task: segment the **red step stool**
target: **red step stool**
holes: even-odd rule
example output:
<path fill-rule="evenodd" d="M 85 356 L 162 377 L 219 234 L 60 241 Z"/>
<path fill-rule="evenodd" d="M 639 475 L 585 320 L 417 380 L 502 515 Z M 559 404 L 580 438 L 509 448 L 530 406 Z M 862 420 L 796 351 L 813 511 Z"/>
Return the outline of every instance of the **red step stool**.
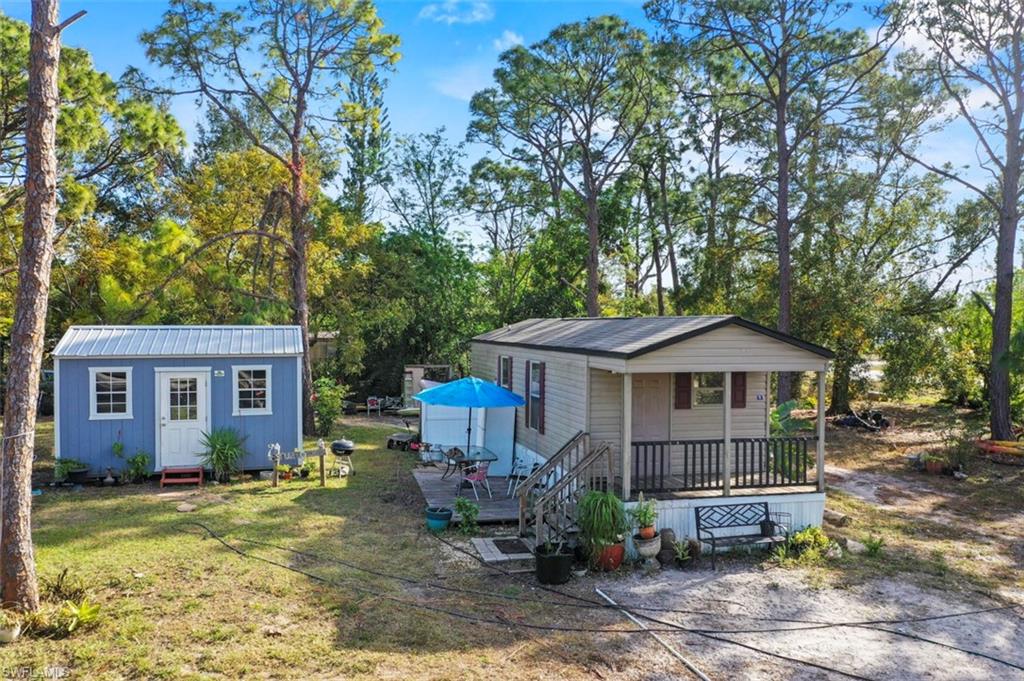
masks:
<path fill-rule="evenodd" d="M 202 487 L 204 471 L 203 467 L 198 466 L 196 467 L 164 467 L 161 472 L 160 486 L 162 489 L 165 485 L 182 484 L 196 484 Z"/>

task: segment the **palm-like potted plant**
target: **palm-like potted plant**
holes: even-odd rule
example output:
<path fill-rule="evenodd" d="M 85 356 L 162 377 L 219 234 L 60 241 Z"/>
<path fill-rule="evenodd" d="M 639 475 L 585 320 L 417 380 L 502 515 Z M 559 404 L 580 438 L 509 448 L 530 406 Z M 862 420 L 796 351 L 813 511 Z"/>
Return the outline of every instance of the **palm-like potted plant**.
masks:
<path fill-rule="evenodd" d="M 655 522 L 657 517 L 656 502 L 645 500 L 642 492 L 640 492 L 636 505 L 630 509 L 629 514 L 638 530 L 632 538 L 637 551 L 642 558 L 649 559 L 654 557 L 661 550 L 661 536 L 656 533 Z"/>
<path fill-rule="evenodd" d="M 627 515 L 622 501 L 612 492 L 602 492 L 593 490 L 588 492 L 581 498 L 577 507 L 577 523 L 591 561 L 599 568 L 608 571 L 617 569 L 624 558 L 623 534 L 628 530 Z"/>

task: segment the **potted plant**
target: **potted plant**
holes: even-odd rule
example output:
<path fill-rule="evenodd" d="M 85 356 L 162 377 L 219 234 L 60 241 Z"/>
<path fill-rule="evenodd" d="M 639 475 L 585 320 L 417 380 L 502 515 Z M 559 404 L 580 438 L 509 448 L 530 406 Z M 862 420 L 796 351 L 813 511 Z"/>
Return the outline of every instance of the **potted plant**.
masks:
<path fill-rule="evenodd" d="M 54 478 L 56 482 L 66 482 L 74 484 L 81 484 L 87 481 L 89 470 L 89 465 L 71 458 L 59 458 L 54 465 Z"/>
<path fill-rule="evenodd" d="M 10 610 L 0 609 L 0 643 L 11 643 L 18 639 L 21 632 L 21 621 L 19 616 Z"/>
<path fill-rule="evenodd" d="M 280 464 L 276 467 L 279 474 L 279 479 L 286 481 L 290 481 L 292 478 L 292 470 L 290 466 L 286 464 Z"/>
<path fill-rule="evenodd" d="M 593 490 L 586 493 L 579 502 L 577 509 L 577 521 L 591 561 L 602 570 L 609 571 L 618 569 L 624 557 L 623 533 L 628 529 L 627 515 L 622 501 L 612 492 L 604 492 Z"/>
<path fill-rule="evenodd" d="M 638 529 L 638 534 L 641 539 L 648 540 L 655 538 L 656 533 L 655 524 L 655 519 L 657 518 L 656 501 L 645 501 L 642 490 L 639 494 L 637 503 L 629 512 L 631 518 Z"/>
<path fill-rule="evenodd" d="M 538 581 L 542 584 L 563 584 L 569 581 L 572 569 L 574 558 L 573 552 L 561 542 L 554 544 L 549 541 L 535 548 L 535 573 Z"/>
<path fill-rule="evenodd" d="M 427 528 L 433 532 L 442 532 L 449 526 L 453 513 L 452 509 L 447 507 L 427 507 L 425 512 Z"/>
<path fill-rule="evenodd" d="M 930 453 L 926 453 L 921 456 L 920 460 L 924 465 L 925 470 L 928 474 L 935 475 L 941 475 L 944 471 L 945 463 L 941 457 L 935 454 Z"/>

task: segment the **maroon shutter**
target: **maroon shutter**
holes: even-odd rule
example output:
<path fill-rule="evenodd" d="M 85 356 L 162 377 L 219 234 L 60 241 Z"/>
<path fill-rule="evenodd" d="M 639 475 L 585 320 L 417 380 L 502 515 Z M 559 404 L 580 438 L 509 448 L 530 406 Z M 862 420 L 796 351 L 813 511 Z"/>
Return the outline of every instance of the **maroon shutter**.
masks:
<path fill-rule="evenodd" d="M 543 435 L 545 431 L 545 403 L 546 399 L 545 388 L 545 363 L 541 362 L 539 365 L 539 385 L 540 393 L 538 421 L 538 432 Z"/>
<path fill-rule="evenodd" d="M 691 409 L 692 405 L 692 374 L 688 372 L 675 373 L 675 409 Z"/>
<path fill-rule="evenodd" d="M 733 372 L 731 375 L 731 408 L 746 408 L 746 372 Z"/>

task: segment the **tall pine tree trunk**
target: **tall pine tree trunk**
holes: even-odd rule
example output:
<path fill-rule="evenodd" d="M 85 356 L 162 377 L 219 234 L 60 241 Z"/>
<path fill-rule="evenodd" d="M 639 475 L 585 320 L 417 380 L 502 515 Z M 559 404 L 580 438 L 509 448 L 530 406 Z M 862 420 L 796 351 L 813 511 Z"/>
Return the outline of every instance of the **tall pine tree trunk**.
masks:
<path fill-rule="evenodd" d="M 1022 149 L 1020 143 L 1020 116 L 1011 116 L 1008 121 L 1006 140 L 1006 160 L 1002 181 L 1002 203 L 999 214 L 996 259 L 996 280 L 991 347 L 989 392 L 990 406 L 990 425 L 992 438 L 999 440 L 1013 439 L 1010 405 L 1010 378 L 1006 355 L 1009 349 L 1012 328 L 1013 264 L 1017 226 L 1019 221 L 1020 169 Z"/>
<path fill-rule="evenodd" d="M 4 605 L 28 612 L 38 610 L 39 598 L 31 533 L 31 479 L 37 404 L 53 250 L 53 239 L 57 210 L 57 164 L 55 134 L 59 107 L 58 68 L 60 53 L 60 33 L 57 0 L 33 0 L 31 25 L 26 128 L 26 189 L 23 238 L 19 260 L 19 271 L 5 407 L 0 514 L 0 600 Z"/>
<path fill-rule="evenodd" d="M 291 187 L 290 219 L 293 245 L 295 253 L 291 261 L 291 279 L 293 303 L 293 322 L 300 327 L 302 350 L 303 433 L 309 435 L 316 433 L 311 399 L 312 395 L 312 376 L 310 354 L 309 314 L 308 297 L 308 266 L 309 234 L 306 222 L 308 200 L 306 196 L 302 171 L 303 163 L 301 155 L 296 153 L 293 157 L 293 165 Z"/>
<path fill-rule="evenodd" d="M 600 317 L 600 306 L 598 297 L 600 276 L 599 275 L 599 208 L 596 191 L 587 195 L 587 206 L 586 219 L 588 238 L 587 276 L 586 306 L 588 317 Z"/>
<path fill-rule="evenodd" d="M 778 266 L 779 304 L 777 330 L 788 335 L 791 331 L 791 302 L 792 280 L 791 251 L 791 236 L 789 214 L 790 166 L 790 151 L 787 135 L 787 102 L 784 95 L 780 95 L 776 110 L 776 148 L 778 167 L 777 179 L 776 226 Z M 777 387 L 777 402 L 780 404 L 792 398 L 793 375 L 787 372 L 780 372 Z M 785 78 L 785 73 L 780 77 Z"/>

